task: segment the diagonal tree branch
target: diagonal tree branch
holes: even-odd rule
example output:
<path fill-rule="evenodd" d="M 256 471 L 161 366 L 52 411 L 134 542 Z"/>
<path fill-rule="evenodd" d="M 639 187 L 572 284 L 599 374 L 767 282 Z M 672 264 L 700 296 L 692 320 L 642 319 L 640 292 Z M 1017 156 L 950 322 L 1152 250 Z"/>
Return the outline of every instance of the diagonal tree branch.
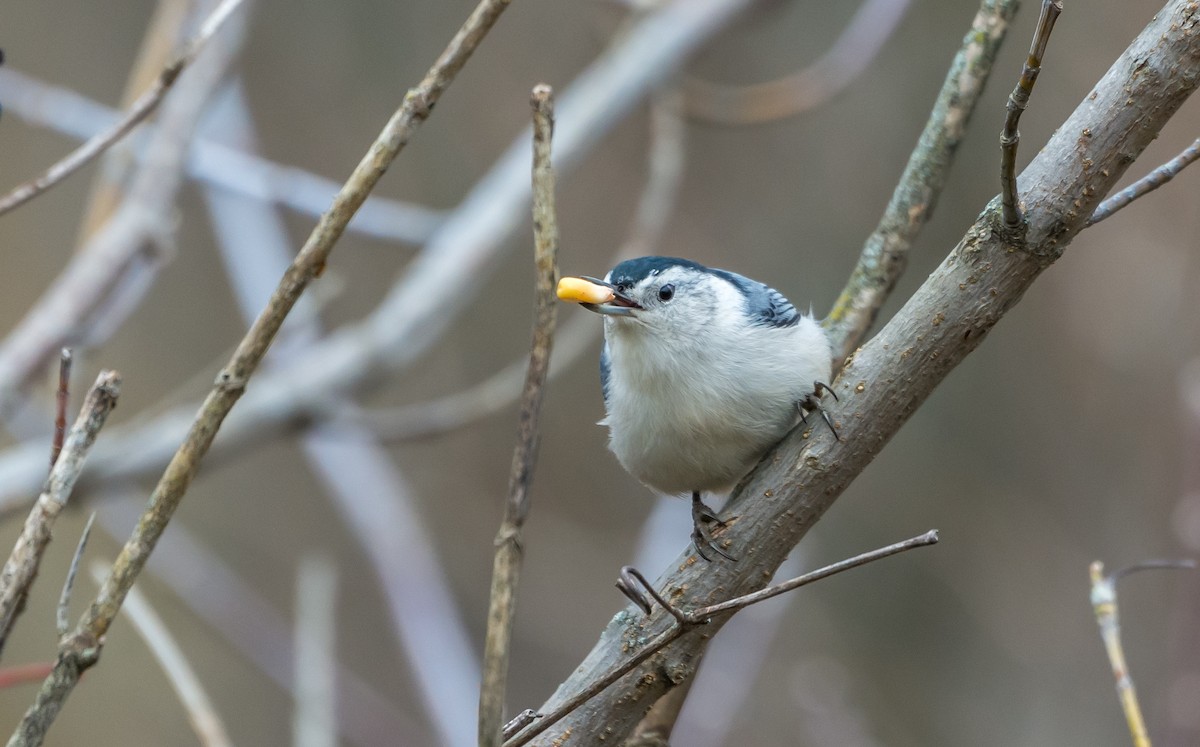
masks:
<path fill-rule="evenodd" d="M 1127 49 L 1021 175 L 1019 182 L 1028 224 L 1027 234 L 1015 244 L 1005 237 L 997 199 L 987 207 L 957 245 L 889 323 L 848 361 L 834 387 L 841 399 L 837 414 L 841 441 L 825 431 L 799 429 L 773 450 L 735 492 L 726 513 L 730 524 L 724 535 L 741 554 L 738 564 L 690 564 L 685 553 L 655 585 L 667 599 L 680 595 L 699 606 L 759 589 L 855 477 L 866 467 L 935 388 L 978 344 L 1085 225 L 1096 205 L 1200 83 L 1200 7 L 1189 0 L 1171 0 Z M 548 746 L 565 734 L 598 735 L 619 744 L 651 705 L 676 684 L 690 676 L 709 639 L 729 617 L 717 615 L 705 630 L 689 632 L 533 742 Z M 670 628 L 673 618 L 661 612 L 646 620 L 631 606 L 613 618 L 590 654 L 540 710 L 551 711 L 623 658 L 626 641 L 654 638 Z"/>

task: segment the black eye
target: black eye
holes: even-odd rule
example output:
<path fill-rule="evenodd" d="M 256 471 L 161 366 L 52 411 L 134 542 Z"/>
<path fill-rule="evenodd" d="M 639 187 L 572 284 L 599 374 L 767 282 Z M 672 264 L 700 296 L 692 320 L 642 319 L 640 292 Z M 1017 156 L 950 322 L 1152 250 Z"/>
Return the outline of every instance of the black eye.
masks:
<path fill-rule="evenodd" d="M 661 286 L 658 292 L 658 296 L 661 301 L 667 301 L 671 300 L 674 294 L 674 286 L 671 284 L 666 284 Z"/>

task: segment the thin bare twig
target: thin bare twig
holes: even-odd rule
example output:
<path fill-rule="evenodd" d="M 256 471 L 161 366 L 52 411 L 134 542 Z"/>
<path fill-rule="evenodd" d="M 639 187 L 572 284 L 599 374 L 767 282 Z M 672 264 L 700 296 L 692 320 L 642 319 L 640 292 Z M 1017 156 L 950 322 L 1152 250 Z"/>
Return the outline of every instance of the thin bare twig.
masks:
<path fill-rule="evenodd" d="M 782 583 L 719 603 L 702 606 L 686 612 L 669 602 L 637 569 L 627 566 L 623 568 L 617 587 L 649 615 L 652 609 L 651 599 L 673 618 L 672 625 L 642 647 L 636 654 L 604 674 L 550 713 L 545 713 L 533 726 L 506 743 L 503 747 L 520 747 L 553 725 L 669 644 L 691 630 L 707 624 L 716 615 L 730 614 L 746 607 L 836 574 L 912 549 L 936 544 L 939 538 L 936 530 L 844 560 Z"/>
<path fill-rule="evenodd" d="M 1199 138 L 1170 161 L 1157 167 L 1144 177 L 1102 202 L 1095 210 L 1088 222 L 1089 227 L 1111 216 L 1137 199 L 1155 190 L 1169 182 L 1185 168 L 1200 157 L 1200 139 Z"/>
<path fill-rule="evenodd" d="M 281 280 L 270 301 L 239 344 L 228 364 L 222 369 L 183 441 L 151 495 L 149 503 L 132 535 L 125 544 L 97 596 L 76 627 L 60 647 L 57 664 L 10 740 L 11 747 L 39 744 L 84 670 L 96 664 L 104 637 L 125 598 L 190 485 L 223 420 L 241 396 L 292 307 L 309 283 L 323 271 L 329 255 L 349 220 L 447 88 L 508 5 L 508 0 L 482 0 L 420 83 L 409 92 L 345 184 L 327 213 L 323 215 Z"/>
<path fill-rule="evenodd" d="M 1043 0 L 1040 14 L 1032 43 L 1020 77 L 1008 99 L 1004 124 L 1000 139 L 1002 155 L 1000 175 L 1001 183 L 1001 201 L 1004 224 L 1008 229 L 1014 229 L 1020 225 L 1022 217 L 1016 177 L 1016 156 L 1020 138 L 1018 127 L 1020 117 L 1026 107 L 1039 74 L 1046 47 L 1055 23 L 1062 11 L 1062 0 Z"/>
<path fill-rule="evenodd" d="M 685 78 L 684 87 L 687 114 L 695 119 L 727 125 L 757 124 L 790 117 L 822 105 L 845 89 L 869 67 L 898 26 L 910 6 L 909 0 L 864 0 L 846 27 L 825 53 L 814 63 L 776 80 L 748 85 L 719 84 L 693 77 Z"/>
<path fill-rule="evenodd" d="M 42 491 L 30 512 L 10 555 L 0 574 L 0 650 L 2 650 L 39 567 L 44 551 L 50 540 L 53 523 L 66 503 L 99 431 L 116 405 L 120 388 L 120 376 L 114 371 L 102 371 L 89 392 Z"/>
<path fill-rule="evenodd" d="M 195 671 L 167 626 L 146 597 L 137 587 L 132 587 L 126 597 L 122 610 L 159 665 L 177 696 L 202 747 L 231 747 L 233 743 L 229 737 L 223 721 Z M 96 561 L 89 566 L 90 576 L 98 584 L 102 582 L 108 570 L 104 564 Z"/>
<path fill-rule="evenodd" d="M 66 433 L 66 423 L 69 398 L 70 377 L 72 365 L 72 354 L 70 348 L 62 348 L 60 355 L 58 382 L 56 393 L 55 423 L 50 462 L 50 468 L 52 469 L 61 451 Z"/>
<path fill-rule="evenodd" d="M 1116 682 L 1117 691 L 1128 726 L 1134 747 L 1151 747 L 1151 742 L 1147 732 L 1133 682 L 1129 672 L 1121 640 L 1116 589 L 1116 581 L 1131 573 L 1154 569 L 1196 569 L 1198 564 L 1192 560 L 1152 560 L 1118 570 L 1106 576 L 1102 561 L 1094 561 L 1089 568 L 1091 587 L 1091 603 Z"/>
<path fill-rule="evenodd" d="M 96 512 L 92 512 L 87 521 L 78 542 L 61 592 L 56 610 L 56 630 L 60 638 L 66 635 L 69 630 L 69 618 L 70 598 L 81 561 L 87 545 L 96 516 Z"/>
<path fill-rule="evenodd" d="M 1018 6 L 1017 0 L 982 0 L 980 7 L 951 65 L 916 146 L 876 228 L 863 245 L 858 263 L 824 323 L 833 343 L 835 371 L 862 341 L 907 265 L 907 255 L 918 234 L 930 219 L 945 184 L 958 147 L 965 136 L 967 125 L 980 99 L 1000 46 Z"/>
<path fill-rule="evenodd" d="M 478 739 L 480 747 L 499 747 L 503 740 L 504 723 L 503 716 L 511 637 L 523 553 L 521 531 L 529 511 L 531 483 L 538 450 L 540 412 L 549 365 L 557 313 L 555 287 L 558 279 L 557 256 L 559 239 L 554 195 L 555 181 L 551 160 L 551 147 L 554 127 L 553 92 L 549 85 L 539 84 L 532 90 L 533 124 L 533 156 L 532 177 L 536 283 L 535 321 L 529 362 L 518 418 L 518 441 L 514 450 L 504 515 L 497 537 L 485 645 L 479 710 Z"/>
<path fill-rule="evenodd" d="M 203 23 L 195 37 L 186 44 L 181 52 L 159 75 L 152 87 L 137 99 L 123 118 L 107 130 L 92 138 L 37 177 L 15 188 L 0 199 L 0 216 L 8 212 L 40 194 L 82 168 L 131 131 L 155 110 L 184 70 L 195 58 L 244 0 L 224 0 Z"/>
<path fill-rule="evenodd" d="M 176 227 L 172 212 L 197 119 L 241 49 L 250 1 L 240 0 L 222 30 L 182 74 L 180 82 L 163 105 L 158 126 L 148 147 L 146 162 L 134 178 L 125 200 L 103 227 L 97 230 L 4 340 L 0 350 L 0 412 L 6 411 L 19 397 L 21 388 L 55 351 L 64 344 L 94 345 L 103 340 L 136 306 L 170 256 L 169 243 Z"/>
<path fill-rule="evenodd" d="M 280 205 L 303 215 L 319 216 L 328 206 L 341 184 L 301 168 L 279 163 L 198 137 L 192 144 L 193 156 L 186 165 L 188 175 L 195 180 L 227 190 L 234 194 Z M 0 68 L 0 98 L 7 113 L 12 113 L 32 125 L 50 129 L 77 139 L 89 138 L 120 117 L 120 113 L 74 91 L 52 85 L 22 72 Z M 445 217 L 441 210 L 373 194 L 348 225 L 347 230 L 386 240 L 418 245 L 425 241 Z M 158 125 L 146 122 L 141 129 L 128 137 L 129 142 L 140 145 L 153 136 Z M 142 147 L 133 154 L 144 162 L 146 155 Z"/>
<path fill-rule="evenodd" d="M 337 741 L 334 676 L 335 672 L 337 571 L 332 561 L 322 556 L 303 557 L 297 571 L 294 661 L 296 696 L 293 711 L 293 747 L 336 747 Z"/>

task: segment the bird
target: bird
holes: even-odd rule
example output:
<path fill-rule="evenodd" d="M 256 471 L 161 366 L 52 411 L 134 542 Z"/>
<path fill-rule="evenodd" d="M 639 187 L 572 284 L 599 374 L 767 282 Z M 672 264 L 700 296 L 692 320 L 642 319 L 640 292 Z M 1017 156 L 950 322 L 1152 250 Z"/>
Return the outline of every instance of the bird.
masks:
<path fill-rule="evenodd" d="M 702 500 L 702 493 L 726 493 L 807 414 L 817 410 L 836 436 L 833 421 L 819 400 L 832 371 L 832 347 L 826 332 L 811 314 L 801 314 L 785 296 L 769 286 L 735 273 L 677 257 L 649 256 L 621 261 L 602 279 L 587 276 L 563 277 L 557 288 L 559 299 L 575 302 L 603 316 L 604 338 L 600 359 L 600 381 L 607 416 L 599 423 L 609 428 L 609 447 L 625 470 L 648 487 L 665 494 L 692 494 L 692 539 L 699 556 L 710 562 L 706 547 L 731 561 L 737 560 L 714 542 L 706 524 L 726 525 Z"/>

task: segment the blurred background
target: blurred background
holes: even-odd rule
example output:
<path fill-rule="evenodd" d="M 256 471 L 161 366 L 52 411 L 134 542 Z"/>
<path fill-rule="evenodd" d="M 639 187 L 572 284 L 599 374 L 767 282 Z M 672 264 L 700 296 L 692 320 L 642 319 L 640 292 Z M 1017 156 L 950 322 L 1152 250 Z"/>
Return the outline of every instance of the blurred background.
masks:
<path fill-rule="evenodd" d="M 493 551 L 515 436 L 514 378 L 489 378 L 527 355 L 532 304 L 532 245 L 526 201 L 528 90 L 542 80 L 578 101 L 561 107 L 560 138 L 578 137 L 591 90 L 572 87 L 588 66 L 635 35 L 641 11 L 617 0 L 517 0 L 377 188 L 373 229 L 348 231 L 273 367 L 277 377 L 252 380 L 247 397 L 297 390 L 306 406 L 217 453 L 200 473 L 139 585 L 182 647 L 237 744 L 289 744 L 294 701 L 290 688 L 299 567 L 323 569 L 306 588 L 334 618 L 339 730 L 342 744 L 470 745 Z M 1195 169 L 1079 237 L 974 354 L 954 372 L 796 550 L 782 574 L 793 574 L 938 527 L 942 544 L 843 575 L 744 612 L 718 637 L 678 727 L 675 745 L 1127 745 L 1128 737 L 1088 599 L 1088 562 L 1100 558 L 1112 569 L 1146 559 L 1200 554 L 1200 249 Z M 242 308 L 275 284 L 280 247 L 294 254 L 316 220 L 291 190 L 310 184 L 319 211 L 473 7 L 467 0 L 338 3 L 260 0 L 237 58 L 198 125 L 203 136 L 297 170 L 263 188 L 288 193 L 293 206 L 275 208 L 248 194 L 262 173 L 195 153 L 166 220 L 174 235 L 143 267 L 145 293 L 79 356 L 73 378 L 73 409 L 101 367 L 123 373 L 123 394 L 6 650 L 4 666 L 53 660 L 56 596 L 87 512 L 100 511 L 86 558 L 111 562 L 177 439 L 126 441 L 175 411 L 191 412 L 247 326 Z M 615 95 L 611 126 L 591 124 L 558 175 L 562 273 L 602 275 L 631 236 L 654 242 L 639 252 L 684 256 L 762 279 L 822 317 L 839 292 L 884 207 L 978 5 L 971 1 L 870 2 L 858 22 L 879 39 L 852 47 L 863 72 L 814 107 L 745 124 L 677 115 L 679 80 L 738 85 L 777 79 L 816 63 L 857 15 L 859 3 L 764 0 L 720 26 L 650 103 L 638 83 Z M 596 365 L 599 320 L 564 307 L 526 541 L 508 696 L 511 711 L 540 705 L 581 660 L 624 600 L 612 585 L 627 562 L 655 577 L 689 539 L 686 503 L 657 498 L 626 474 L 606 449 Z M 78 143 L 48 91 L 70 92 L 117 110 L 157 6 L 153 0 L 8 0 L 1 15 L 0 168 L 5 190 L 39 173 Z M 1125 645 L 1152 737 L 1169 746 L 1200 743 L 1200 575 L 1166 571 L 1133 576 L 1120 586 Z M 145 645 L 124 617 L 50 733 L 49 744 L 194 744 L 196 735 Z M 998 130 L 1037 18 L 1037 2 L 1019 12 L 936 212 L 879 323 L 886 323 L 998 190 Z M 1021 130 L 1024 165 L 1161 5 L 1107 0 L 1065 8 Z M 0 220 L 0 324 L 12 331 L 79 248 L 96 182 L 110 166 L 90 168 Z M 409 296 L 439 308 L 411 350 L 386 354 L 344 394 L 310 382 L 336 354 L 302 357 L 318 337 L 368 319 L 387 328 L 380 304 L 441 253 L 463 258 L 448 284 L 408 287 Z M 7 501 L 0 538 L 8 547 L 41 480 L 27 465 L 48 453 L 55 363 L 47 360 L 0 436 L 0 493 Z M 1135 179 L 1187 146 L 1200 130 L 1200 111 L 1188 104 L 1127 175 Z M 14 724 L 37 692 L 32 683 L 0 691 L 0 724 Z M 660 168 L 650 220 L 635 219 L 651 162 Z M 70 119 L 83 129 L 104 125 L 104 112 L 75 107 Z M 96 587 L 84 576 L 76 586 L 73 620 Z M 322 605 L 320 578 L 336 572 L 335 596 Z M 133 464 L 115 480 L 99 473 L 124 458 Z M 665 77 L 659 64 L 630 77 Z"/>

